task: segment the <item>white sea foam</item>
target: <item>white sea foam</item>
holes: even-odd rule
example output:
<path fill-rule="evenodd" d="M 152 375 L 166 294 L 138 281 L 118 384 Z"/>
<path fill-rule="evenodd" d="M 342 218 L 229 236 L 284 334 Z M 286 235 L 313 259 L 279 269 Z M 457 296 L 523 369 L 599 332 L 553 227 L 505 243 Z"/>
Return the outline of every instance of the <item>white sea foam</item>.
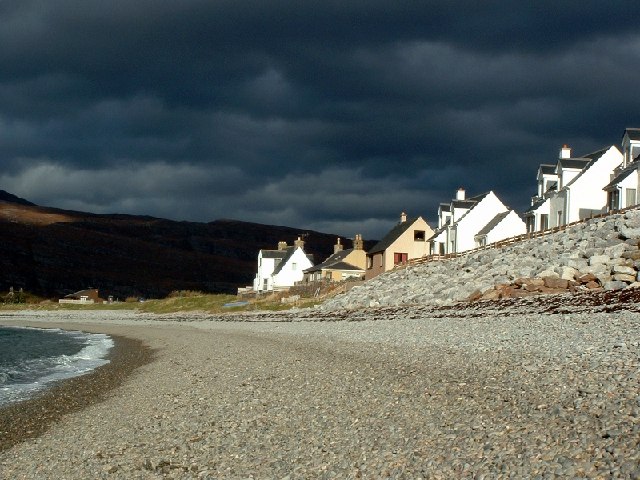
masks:
<path fill-rule="evenodd" d="M 72 336 L 86 344 L 80 351 L 73 355 L 65 355 L 27 360 L 14 370 L 0 372 L 0 405 L 5 405 L 29 398 L 38 392 L 49 386 L 54 382 L 86 374 L 103 365 L 109 363 L 107 356 L 114 343 L 108 335 L 102 334 L 91 334 L 83 332 L 56 330 L 49 329 L 62 334 Z M 23 375 L 26 371 L 32 378 L 27 382 L 12 383 L 11 379 L 19 374 Z"/>

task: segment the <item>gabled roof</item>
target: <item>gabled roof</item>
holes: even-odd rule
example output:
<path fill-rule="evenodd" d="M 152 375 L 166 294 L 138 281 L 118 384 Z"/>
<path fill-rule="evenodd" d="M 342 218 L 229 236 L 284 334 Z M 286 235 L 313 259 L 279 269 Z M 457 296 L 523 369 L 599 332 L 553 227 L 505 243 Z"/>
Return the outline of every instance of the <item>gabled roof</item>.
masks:
<path fill-rule="evenodd" d="M 474 236 L 481 236 L 486 235 L 490 232 L 505 218 L 510 214 L 512 210 L 508 210 L 497 215 L 486 225 Z"/>
<path fill-rule="evenodd" d="M 576 182 L 585 172 L 589 170 L 589 168 L 597 162 L 608 150 L 612 148 L 616 148 L 615 146 L 611 146 L 588 154 L 584 157 L 589 160 L 587 164 L 583 167 L 582 171 L 571 180 L 568 184 L 563 187 L 563 190 L 565 190 Z"/>
<path fill-rule="evenodd" d="M 586 167 L 591 160 L 592 159 L 586 158 L 568 158 L 564 159 L 560 159 L 557 165 L 562 168 L 578 169 L 582 169 Z"/>
<path fill-rule="evenodd" d="M 602 190 L 610 190 L 616 187 L 618 183 L 622 182 L 625 179 L 633 172 L 637 170 L 640 166 L 640 164 L 636 162 L 633 162 L 626 167 L 617 174 Z"/>
<path fill-rule="evenodd" d="M 304 269 L 304 273 L 310 273 L 319 271 L 323 270 L 339 270 L 356 271 L 360 271 L 364 272 L 364 269 L 343 261 L 338 261 L 329 263 L 325 262 L 305 270 Z"/>
<path fill-rule="evenodd" d="M 541 164 L 539 167 L 538 171 L 544 175 L 545 174 L 549 175 L 550 174 L 555 174 L 555 170 L 556 166 L 555 164 Z"/>
<path fill-rule="evenodd" d="M 293 246 L 289 247 L 288 247 L 284 250 L 285 254 L 282 258 L 282 261 L 278 264 L 274 270 L 273 275 L 274 275 L 278 274 L 293 255 L 297 249 L 297 247 Z"/>
<path fill-rule="evenodd" d="M 305 270 L 305 272 L 317 271 L 343 261 L 348 255 L 354 251 L 353 247 L 352 249 L 341 250 L 341 251 L 335 253 L 330 256 L 323 262 L 310 268 Z"/>
<path fill-rule="evenodd" d="M 262 257 L 265 258 L 278 258 L 282 259 L 283 258 L 287 255 L 287 251 L 285 250 L 262 250 Z"/>
<path fill-rule="evenodd" d="M 628 128 L 624 130 L 630 140 L 639 141 L 640 141 L 640 128 Z"/>
<path fill-rule="evenodd" d="M 474 202 L 470 207 L 468 211 L 463 214 L 459 219 L 455 221 L 453 225 L 451 225 L 455 227 L 458 224 L 468 215 L 469 215 L 472 210 L 491 192 L 486 192 L 475 197 L 471 197 L 475 200 Z"/>
<path fill-rule="evenodd" d="M 375 245 L 367 254 L 368 255 L 381 252 L 386 250 L 392 244 L 403 234 L 417 221 L 419 217 L 413 217 L 403 222 L 399 222 L 392 230 L 388 232 L 386 236 Z"/>
<path fill-rule="evenodd" d="M 329 269 L 338 270 L 360 271 L 364 272 L 364 269 L 346 262 L 341 261 L 334 264 L 329 267 Z"/>
<path fill-rule="evenodd" d="M 478 202 L 470 199 L 466 199 L 464 200 L 452 200 L 451 205 L 455 208 L 469 208 L 476 204 Z"/>

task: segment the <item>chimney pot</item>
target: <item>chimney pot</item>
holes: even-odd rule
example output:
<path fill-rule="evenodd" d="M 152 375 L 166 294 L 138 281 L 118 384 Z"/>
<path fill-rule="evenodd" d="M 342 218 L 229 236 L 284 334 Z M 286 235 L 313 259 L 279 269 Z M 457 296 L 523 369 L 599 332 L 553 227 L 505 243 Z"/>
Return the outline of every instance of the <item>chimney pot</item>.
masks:
<path fill-rule="evenodd" d="M 334 254 L 339 252 L 343 250 L 343 246 L 341 244 L 341 240 L 338 236 L 336 245 L 334 245 Z"/>
<path fill-rule="evenodd" d="M 400 221 L 402 223 L 406 222 L 407 218 L 407 216 L 406 212 L 402 212 L 401 214 Z"/>
<path fill-rule="evenodd" d="M 363 240 L 361 234 L 356 234 L 355 237 L 353 244 L 354 249 L 357 250 L 363 250 L 364 248 Z"/>
<path fill-rule="evenodd" d="M 304 239 L 303 241 L 301 237 L 298 237 L 296 241 L 294 241 L 294 247 L 298 248 L 299 247 L 303 249 L 304 249 L 304 243 L 305 245 Z"/>
<path fill-rule="evenodd" d="M 282 241 L 278 242 L 278 250 L 281 251 L 286 249 L 287 247 L 287 242 L 285 241 Z"/>

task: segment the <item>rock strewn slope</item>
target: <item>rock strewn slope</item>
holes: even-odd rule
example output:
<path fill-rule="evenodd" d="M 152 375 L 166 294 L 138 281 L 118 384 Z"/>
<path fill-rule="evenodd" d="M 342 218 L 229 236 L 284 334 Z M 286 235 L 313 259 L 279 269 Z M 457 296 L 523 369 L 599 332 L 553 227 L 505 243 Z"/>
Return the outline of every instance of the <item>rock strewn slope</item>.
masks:
<path fill-rule="evenodd" d="M 397 269 L 379 276 L 352 290 L 325 303 L 321 308 L 327 310 L 414 304 L 444 305 L 468 299 L 473 292 L 484 292 L 501 284 L 510 284 L 521 278 L 554 278 L 575 279 L 588 275 L 595 277 L 597 283 L 607 290 L 620 289 L 636 282 L 640 268 L 640 250 L 638 246 L 640 235 L 640 210 L 634 209 L 627 212 L 590 220 L 570 227 L 563 231 L 528 240 L 500 249 L 489 249 L 472 253 L 467 256 Z"/>

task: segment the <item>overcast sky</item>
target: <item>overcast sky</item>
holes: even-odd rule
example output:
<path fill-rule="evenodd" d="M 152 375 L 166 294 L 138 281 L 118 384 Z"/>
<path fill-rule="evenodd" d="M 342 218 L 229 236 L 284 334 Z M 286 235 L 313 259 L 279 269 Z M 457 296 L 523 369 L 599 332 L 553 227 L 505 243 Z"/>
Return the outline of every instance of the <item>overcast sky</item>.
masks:
<path fill-rule="evenodd" d="M 347 1 L 298 2 L 228 0 L 0 0 L 0 188 L 42 205 L 101 213 L 144 214 L 180 220 L 205 221 L 226 218 L 318 230 L 350 237 L 380 238 L 398 221 L 401 210 L 434 221 L 438 203 L 449 200 L 460 185 L 471 195 L 493 190 L 508 205 L 524 211 L 535 189 L 535 174 L 539 163 L 553 163 L 562 144 L 569 144 L 577 156 L 620 142 L 625 127 L 640 127 L 638 1 L 433 2 Z"/>

